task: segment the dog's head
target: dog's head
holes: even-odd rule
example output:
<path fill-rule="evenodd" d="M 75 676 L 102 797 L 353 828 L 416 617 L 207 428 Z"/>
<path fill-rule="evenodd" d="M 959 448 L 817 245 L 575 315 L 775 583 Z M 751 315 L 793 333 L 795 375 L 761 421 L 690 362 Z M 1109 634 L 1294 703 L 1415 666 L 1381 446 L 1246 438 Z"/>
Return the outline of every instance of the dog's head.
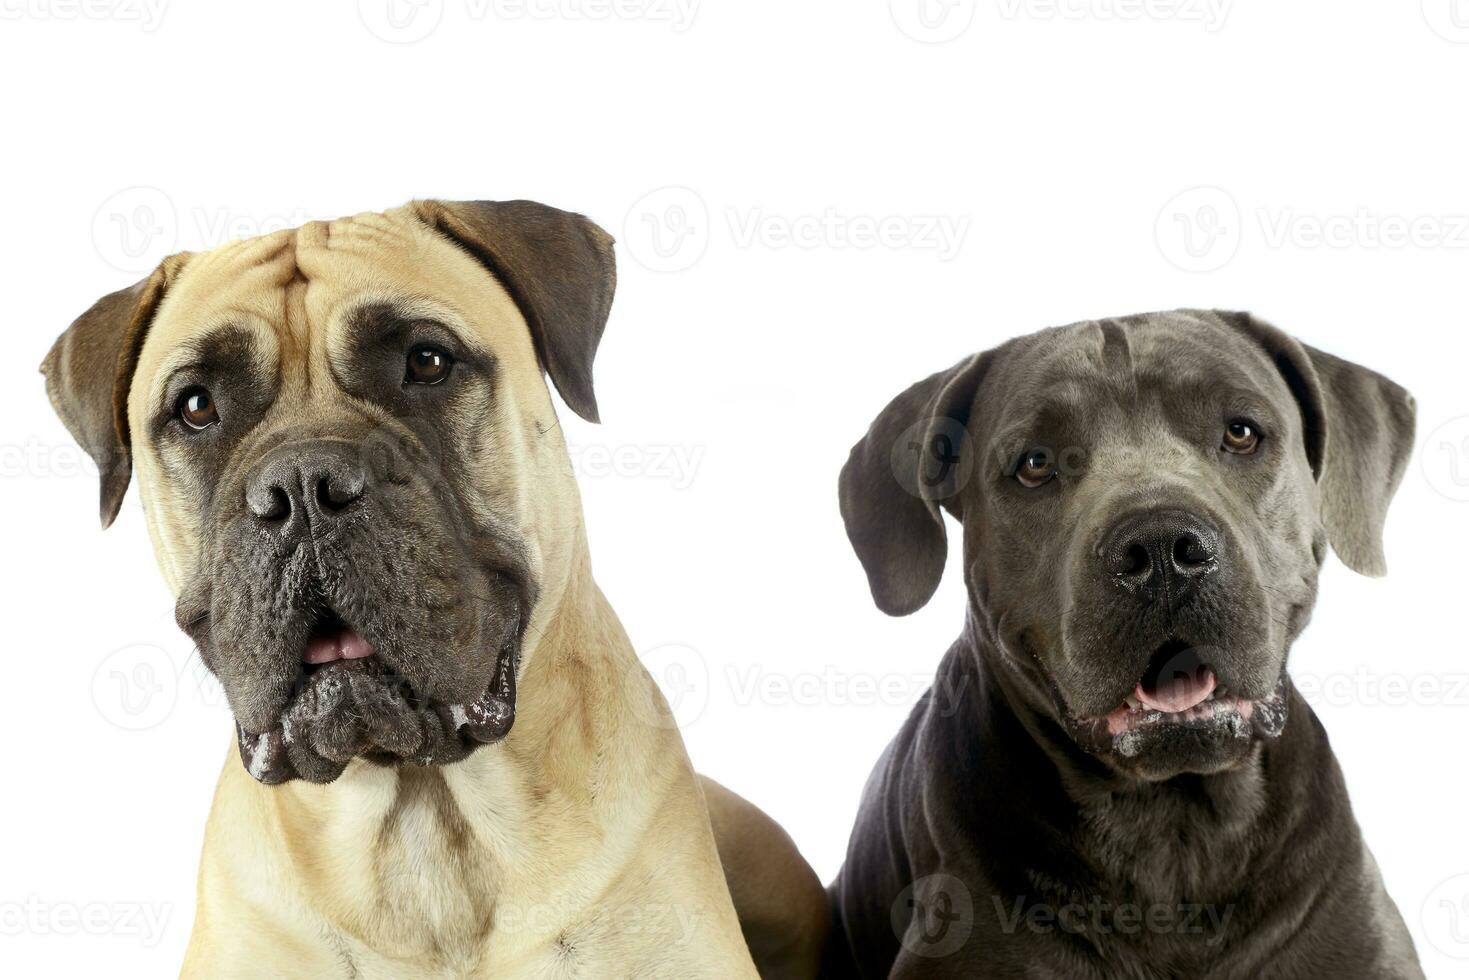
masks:
<path fill-rule="evenodd" d="M 1248 314 L 1183 311 L 1072 325 L 1016 339 L 918 383 L 890 403 L 855 448 L 840 478 L 841 511 L 879 607 L 893 615 L 912 613 L 932 597 L 946 560 L 945 510 L 964 523 L 964 567 L 972 615 L 1016 690 L 1071 739 L 1121 772 L 1149 779 L 1231 768 L 1247 756 L 1256 741 L 1277 736 L 1286 722 L 1288 648 L 1309 619 L 1328 540 L 1347 565 L 1364 574 L 1383 574 L 1382 528 L 1412 442 L 1415 408 L 1407 392 L 1374 372 L 1303 345 Z"/>
<path fill-rule="evenodd" d="M 516 673 L 534 645 L 526 638 L 533 610 L 563 589 L 580 544 L 578 499 L 544 374 L 580 416 L 596 420 L 591 365 L 612 301 L 615 276 L 611 237 L 580 216 L 527 202 L 415 203 L 390 212 L 320 223 L 165 261 L 146 281 L 101 299 L 61 336 L 42 366 L 54 407 L 100 468 L 103 526 L 115 517 L 134 468 L 160 564 L 177 597 L 176 618 L 222 683 L 237 722 L 244 765 L 262 782 L 334 780 L 354 757 L 425 764 L 452 762 L 507 734 L 514 719 Z"/>

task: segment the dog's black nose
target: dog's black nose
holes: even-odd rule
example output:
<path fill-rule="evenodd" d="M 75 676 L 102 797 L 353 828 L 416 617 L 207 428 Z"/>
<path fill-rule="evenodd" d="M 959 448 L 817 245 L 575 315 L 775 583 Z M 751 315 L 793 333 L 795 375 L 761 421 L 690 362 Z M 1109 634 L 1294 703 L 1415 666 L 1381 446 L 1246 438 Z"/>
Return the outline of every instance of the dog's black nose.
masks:
<path fill-rule="evenodd" d="M 300 532 L 308 526 L 318 531 L 325 531 L 362 499 L 367 489 L 367 477 L 359 446 L 334 439 L 290 443 L 271 451 L 257 466 L 247 481 L 245 494 L 248 511 L 262 523 L 282 530 L 290 528 Z"/>
<path fill-rule="evenodd" d="M 1150 598 L 1166 594 L 1171 600 L 1181 597 L 1196 583 L 1220 568 L 1220 545 L 1218 533 L 1203 519 L 1187 511 L 1167 509 L 1131 513 L 1117 521 L 1103 539 L 1098 552 L 1105 572 L 1124 588 Z"/>

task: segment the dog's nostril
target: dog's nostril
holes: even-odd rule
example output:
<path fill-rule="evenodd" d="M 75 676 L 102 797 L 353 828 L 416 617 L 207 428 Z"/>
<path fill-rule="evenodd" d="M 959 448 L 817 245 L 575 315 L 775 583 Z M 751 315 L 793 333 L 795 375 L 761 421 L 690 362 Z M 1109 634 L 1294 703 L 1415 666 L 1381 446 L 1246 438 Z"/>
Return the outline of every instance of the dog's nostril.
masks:
<path fill-rule="evenodd" d="M 316 483 L 316 498 L 319 505 L 324 511 L 339 511 L 344 509 L 361 496 L 360 491 L 354 492 L 353 487 L 345 487 L 328 476 L 323 476 Z"/>
<path fill-rule="evenodd" d="M 250 511 L 260 520 L 271 522 L 283 521 L 291 515 L 292 505 L 289 494 L 280 486 L 270 486 L 257 490 L 253 490 L 246 496 Z"/>
<path fill-rule="evenodd" d="M 1175 542 L 1173 552 L 1174 564 L 1181 569 L 1195 569 L 1208 565 L 1216 559 L 1214 549 L 1199 536 L 1190 532 L 1180 535 Z"/>
<path fill-rule="evenodd" d="M 1134 577 L 1151 572 L 1152 558 L 1146 547 L 1141 544 L 1135 543 L 1127 547 L 1117 567 L 1118 575 Z"/>

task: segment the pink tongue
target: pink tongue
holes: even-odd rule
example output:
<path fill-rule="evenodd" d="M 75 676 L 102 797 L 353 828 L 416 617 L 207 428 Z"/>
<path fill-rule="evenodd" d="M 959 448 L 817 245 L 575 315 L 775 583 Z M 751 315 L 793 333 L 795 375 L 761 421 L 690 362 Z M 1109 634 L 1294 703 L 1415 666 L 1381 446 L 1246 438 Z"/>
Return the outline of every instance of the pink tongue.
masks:
<path fill-rule="evenodd" d="M 304 661 L 309 664 L 323 664 L 341 660 L 361 659 L 372 655 L 374 650 L 373 646 L 354 630 L 348 629 L 333 634 L 315 637 L 309 640 L 304 656 Z"/>
<path fill-rule="evenodd" d="M 1205 701 L 1217 686 L 1217 678 L 1210 668 L 1201 666 L 1191 674 L 1179 674 L 1160 680 L 1154 691 L 1148 692 L 1140 682 L 1136 687 L 1133 695 L 1147 708 L 1170 713 L 1182 712 Z"/>

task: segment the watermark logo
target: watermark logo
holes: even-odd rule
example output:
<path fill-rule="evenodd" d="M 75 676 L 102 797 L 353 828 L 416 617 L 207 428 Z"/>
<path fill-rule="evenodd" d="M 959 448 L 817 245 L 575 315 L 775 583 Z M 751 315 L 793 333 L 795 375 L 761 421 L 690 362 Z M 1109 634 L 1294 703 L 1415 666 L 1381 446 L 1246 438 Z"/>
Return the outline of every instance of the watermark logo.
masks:
<path fill-rule="evenodd" d="M 1177 267 L 1188 272 L 1210 272 L 1221 268 L 1232 260 L 1238 251 L 1242 238 L 1242 219 L 1238 204 L 1229 192 L 1214 186 L 1200 186 L 1183 191 L 1165 204 L 1158 214 L 1155 225 L 1155 237 L 1161 253 Z"/>
<path fill-rule="evenodd" d="M 628 210 L 621 241 L 638 262 L 655 272 L 679 272 L 701 260 L 714 234 L 726 235 L 735 249 L 864 250 L 882 249 L 930 252 L 941 261 L 953 260 L 964 246 L 972 222 L 968 216 L 941 214 L 882 214 L 845 213 L 835 207 L 797 214 L 773 213 L 759 207 L 730 207 L 725 210 L 723 230 L 717 227 L 704 200 L 697 192 L 685 187 L 665 187 L 644 196 Z"/>
<path fill-rule="evenodd" d="M 1154 229 L 1160 253 L 1177 267 L 1189 272 L 1210 272 L 1222 268 L 1236 256 L 1246 236 L 1270 249 L 1448 250 L 1469 250 L 1469 214 L 1405 215 L 1378 212 L 1366 207 L 1339 213 L 1304 213 L 1291 206 L 1255 208 L 1247 219 L 1231 193 L 1219 187 L 1196 187 L 1176 195 L 1160 210 Z"/>
<path fill-rule="evenodd" d="M 135 186 L 117 192 L 103 202 L 94 215 L 92 225 L 92 238 L 99 255 L 109 264 L 120 271 L 132 274 L 142 274 L 152 269 L 162 257 L 175 249 L 178 239 L 178 215 L 171 198 L 157 187 Z"/>
<path fill-rule="evenodd" d="M 904 430 L 893 443 L 890 453 L 891 470 L 899 485 L 910 494 L 924 500 L 940 500 L 954 495 L 965 487 L 973 471 L 973 455 L 966 427 L 959 421 L 948 417 L 922 418 Z"/>
<path fill-rule="evenodd" d="M 139 731 L 153 728 L 165 721 L 173 712 L 178 696 L 178 675 L 171 657 L 160 647 L 150 644 L 137 644 L 114 651 L 103 660 L 92 677 L 92 698 L 100 714 L 119 729 Z"/>
<path fill-rule="evenodd" d="M 1431 29 L 1441 37 L 1451 42 L 1461 44 L 1469 44 L 1469 0 L 1421 0 L 1423 16 Z"/>
<path fill-rule="evenodd" d="M 1457 959 L 1469 959 L 1469 874 L 1459 874 L 1442 882 L 1430 892 L 1422 907 L 1421 916 L 1424 934 L 1432 946 L 1444 955 Z"/>
<path fill-rule="evenodd" d="M 422 40 L 432 34 L 443 20 L 444 0 L 358 0 L 358 16 L 368 31 L 381 40 L 394 44 L 409 44 Z"/>
<path fill-rule="evenodd" d="M 138 275 L 146 274 L 166 256 L 182 246 L 204 249 L 213 248 L 234 240 L 251 238 L 298 226 L 310 219 L 302 207 L 286 212 L 261 216 L 241 213 L 225 208 L 194 208 L 181 211 L 167 193 L 156 187 L 134 186 L 115 193 L 102 202 L 93 217 L 92 236 L 96 251 L 108 264 L 122 272 Z"/>
<path fill-rule="evenodd" d="M 641 198 L 630 209 L 625 220 L 622 240 L 635 260 L 653 272 L 676 272 L 688 269 L 701 259 L 708 247 L 711 235 L 711 222 L 707 206 L 699 194 L 687 187 L 665 187 L 653 191 Z"/>
<path fill-rule="evenodd" d="M 909 38 L 925 44 L 940 44 L 954 40 L 964 34 L 973 23 L 976 11 L 976 0 L 890 0 L 890 11 L 893 22 Z"/>
<path fill-rule="evenodd" d="M 1435 428 L 1424 441 L 1420 454 L 1421 465 L 1425 477 L 1432 488 L 1447 499 L 1459 502 L 1469 502 L 1469 416 L 1459 416 Z"/>
<path fill-rule="evenodd" d="M 891 925 L 903 948 L 914 955 L 926 958 L 941 958 L 954 954 L 966 944 L 974 925 L 973 897 L 961 879 L 947 874 L 935 874 L 918 879 L 899 894 L 890 911 Z"/>
<path fill-rule="evenodd" d="M 630 665 L 627 678 L 627 703 L 640 720 L 654 728 L 687 728 L 700 718 L 709 705 L 711 686 L 710 671 L 706 660 L 699 651 L 680 643 L 669 643 L 644 651 L 638 661 Z M 644 688 L 646 676 L 651 676 L 662 696 L 666 709 Z"/>

